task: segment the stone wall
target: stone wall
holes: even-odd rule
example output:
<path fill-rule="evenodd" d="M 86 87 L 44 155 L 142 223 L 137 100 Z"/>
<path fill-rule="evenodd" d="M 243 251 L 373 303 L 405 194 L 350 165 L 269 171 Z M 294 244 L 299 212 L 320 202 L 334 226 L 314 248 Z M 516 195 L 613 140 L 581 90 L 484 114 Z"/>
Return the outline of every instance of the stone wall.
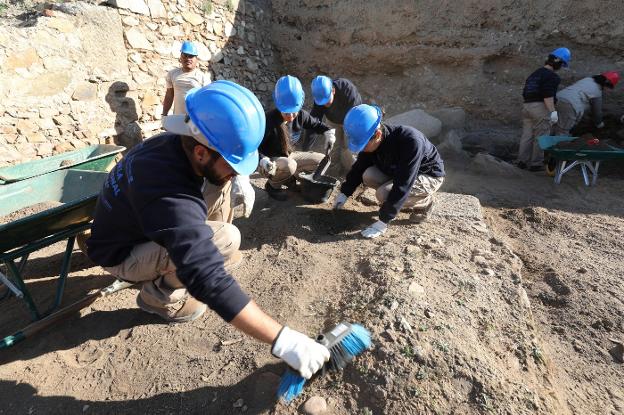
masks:
<path fill-rule="evenodd" d="M 177 66 L 181 42 L 188 39 L 198 43 L 200 51 L 200 69 L 210 73 L 212 79 L 231 79 L 249 88 L 257 94 L 263 103 L 268 104 L 275 79 L 275 68 L 269 33 L 270 15 L 260 6 L 235 0 L 112 0 L 109 6 L 75 2 L 69 6 L 65 3 L 35 9 L 36 17 L 27 22 L 7 19 L 8 24 L 0 28 L 0 167 L 71 150 L 88 144 L 115 143 L 129 147 L 159 130 L 167 71 Z"/>

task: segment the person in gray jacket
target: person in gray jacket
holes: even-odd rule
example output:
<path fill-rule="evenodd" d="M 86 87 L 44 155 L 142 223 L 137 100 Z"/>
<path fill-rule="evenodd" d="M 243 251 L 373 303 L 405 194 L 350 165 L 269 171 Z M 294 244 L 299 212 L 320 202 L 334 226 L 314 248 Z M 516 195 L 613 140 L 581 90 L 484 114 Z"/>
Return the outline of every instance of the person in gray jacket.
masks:
<path fill-rule="evenodd" d="M 553 133 L 556 135 L 568 136 L 572 128 L 579 123 L 589 109 L 590 110 L 595 127 L 599 129 L 604 127 L 602 110 L 603 104 L 603 95 L 605 88 L 612 89 L 618 84 L 620 76 L 616 71 L 608 71 L 598 75 L 584 78 L 569 86 L 559 92 L 556 107 L 559 117 L 558 121 L 554 126 Z"/>

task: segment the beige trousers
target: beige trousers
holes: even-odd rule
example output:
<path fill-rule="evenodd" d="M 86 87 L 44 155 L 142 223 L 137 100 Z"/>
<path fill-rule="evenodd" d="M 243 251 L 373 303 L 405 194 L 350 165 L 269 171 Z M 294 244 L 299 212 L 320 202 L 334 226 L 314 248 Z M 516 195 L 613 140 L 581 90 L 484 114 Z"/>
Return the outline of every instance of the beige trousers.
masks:
<path fill-rule="evenodd" d="M 276 163 L 276 172 L 274 175 L 270 176 L 263 174 L 261 175 L 269 179 L 269 183 L 273 188 L 278 188 L 284 183 L 288 181 L 291 177 L 300 173 L 301 172 L 314 172 L 323 158 L 323 154 L 315 152 L 305 152 L 295 151 L 290 154 L 289 157 L 284 157 L 272 158 L 272 161 Z"/>
<path fill-rule="evenodd" d="M 574 107 L 568 102 L 563 100 L 559 100 L 556 105 L 557 110 L 559 119 L 557 123 L 553 127 L 553 134 L 558 135 L 569 136 L 571 129 L 579 122 L 583 115 L 583 114 L 578 115 L 574 109 Z"/>
<path fill-rule="evenodd" d="M 522 112 L 523 120 L 523 130 L 519 145 L 518 156 L 518 162 L 522 162 L 528 166 L 539 166 L 543 164 L 544 159 L 544 155 L 537 141 L 537 137 L 551 134 L 551 125 L 548 110 L 543 102 L 535 102 L 531 103 L 524 103 Z"/>
<path fill-rule="evenodd" d="M 143 282 L 140 295 L 150 297 L 150 303 L 156 303 L 164 305 L 175 303 L 187 297 L 188 293 L 176 274 L 176 269 L 165 248 L 153 242 L 148 242 L 135 246 L 126 260 L 120 264 L 112 267 L 105 267 L 106 271 L 121 279 L 132 282 Z M 231 181 L 221 187 L 206 183 L 203 192 L 208 208 L 208 215 L 206 224 L 212 229 L 214 235 L 212 241 L 223 257 L 226 267 L 238 261 L 240 254 L 238 250 L 240 246 L 241 236 L 237 227 L 231 224 L 232 212 L 230 208 L 230 201 Z"/>
<path fill-rule="evenodd" d="M 332 160 L 339 160 L 344 170 L 348 172 L 351 168 L 356 159 L 356 154 L 352 153 L 349 149 L 348 144 L 348 139 L 344 133 L 343 124 L 336 124 L 330 121 L 325 117 L 323 122 L 335 130 L 336 134 L 336 142 L 332 151 Z"/>
<path fill-rule="evenodd" d="M 426 207 L 431 203 L 435 193 L 437 192 L 443 183 L 445 177 L 435 177 L 427 175 L 418 175 L 416 180 L 413 185 L 412 189 L 401 210 L 409 210 L 418 209 Z M 376 190 L 376 197 L 380 204 L 385 203 L 393 185 L 393 179 L 379 170 L 375 165 L 365 170 L 363 177 L 363 184 Z"/>

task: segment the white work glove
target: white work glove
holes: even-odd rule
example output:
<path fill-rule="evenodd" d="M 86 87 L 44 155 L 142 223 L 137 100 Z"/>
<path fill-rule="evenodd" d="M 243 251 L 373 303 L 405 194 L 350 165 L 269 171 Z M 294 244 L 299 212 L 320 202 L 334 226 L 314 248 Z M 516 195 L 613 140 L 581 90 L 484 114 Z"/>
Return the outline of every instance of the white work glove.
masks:
<path fill-rule="evenodd" d="M 345 194 L 341 193 L 336 197 L 335 201 L 334 199 L 333 209 L 338 210 L 342 209 L 348 198 Z"/>
<path fill-rule="evenodd" d="M 332 151 L 331 150 L 335 144 L 336 140 L 336 134 L 335 129 L 329 129 L 331 130 L 327 130 L 324 134 L 326 145 L 326 150 Z"/>
<path fill-rule="evenodd" d="M 311 338 L 286 326 L 284 326 L 274 343 L 271 352 L 273 355 L 281 359 L 292 368 L 299 372 L 302 377 L 308 379 L 324 365 L 330 358 L 330 352 L 326 347 L 318 343 Z"/>
<path fill-rule="evenodd" d="M 605 127 L 605 126 L 604 122 L 602 122 L 596 125 L 597 130 L 598 129 L 601 129 Z"/>
<path fill-rule="evenodd" d="M 361 234 L 366 238 L 372 239 L 378 237 L 382 235 L 386 232 L 387 228 L 387 224 L 381 221 L 377 221 L 370 226 L 362 231 Z"/>
<path fill-rule="evenodd" d="M 276 163 L 271 161 L 268 157 L 264 157 L 260 160 L 259 165 L 262 174 L 269 176 L 271 176 L 275 174 L 277 169 L 277 167 Z"/>
<path fill-rule="evenodd" d="M 231 202 L 232 208 L 242 204 L 244 209 L 244 215 L 247 219 L 251 214 L 255 200 L 255 192 L 250 182 L 249 176 L 243 176 L 237 175 L 232 179 Z"/>
<path fill-rule="evenodd" d="M 557 123 L 559 119 L 558 116 L 558 112 L 556 111 L 554 111 L 550 113 L 550 122 L 551 124 L 555 124 Z"/>

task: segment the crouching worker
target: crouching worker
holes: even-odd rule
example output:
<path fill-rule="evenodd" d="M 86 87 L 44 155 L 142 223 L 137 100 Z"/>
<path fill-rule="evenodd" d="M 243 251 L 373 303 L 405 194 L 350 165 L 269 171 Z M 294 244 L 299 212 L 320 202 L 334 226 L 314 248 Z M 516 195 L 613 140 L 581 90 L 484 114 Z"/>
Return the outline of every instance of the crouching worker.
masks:
<path fill-rule="evenodd" d="M 325 124 L 302 109 L 305 97 L 301 82 L 295 77 L 287 75 L 279 79 L 276 84 L 273 96 L 276 108 L 266 113 L 266 128 L 259 150 L 260 154 L 259 173 L 268 180 L 264 188 L 272 198 L 282 201 L 287 200 L 288 196 L 286 187 L 294 187 L 296 183 L 296 176 L 301 172 L 314 172 L 325 155 L 317 152 L 305 151 L 293 151 L 293 146 L 300 138 L 303 129 L 309 129 L 315 133 L 324 134 L 329 152 L 335 142 L 335 131 Z"/>
<path fill-rule="evenodd" d="M 365 238 L 375 238 L 385 233 L 388 225 L 402 208 L 412 212 L 410 218 L 413 222 L 420 223 L 426 220 L 433 207 L 434 195 L 442 185 L 445 174 L 443 162 L 436 148 L 420 131 L 408 126 L 382 124 L 382 113 L 379 107 L 363 104 L 352 108 L 345 118 L 344 130 L 347 137 L 350 150 L 359 154 L 341 187 L 341 193 L 335 198 L 334 209 L 341 209 L 347 200 L 360 184 L 376 189 L 376 197 L 381 205 L 378 221 L 361 232 Z"/>
<path fill-rule="evenodd" d="M 196 319 L 204 313 L 207 305 L 222 318 L 243 332 L 261 341 L 272 345 L 272 353 L 308 378 L 329 359 L 329 351 L 305 335 L 281 325 L 261 310 L 244 292 L 227 270 L 239 249 L 240 233 L 235 226 L 225 222 L 207 221 L 208 207 L 201 192 L 204 181 L 218 186 L 238 175 L 249 175 L 258 165 L 257 149 L 266 125 L 262 105 L 249 90 L 229 81 L 218 81 L 207 86 L 191 90 L 185 98 L 188 115 L 166 117 L 164 127 L 169 132 L 152 137 L 133 148 L 111 172 L 99 196 L 90 238 L 86 241 L 89 258 L 120 279 L 143 284 L 136 302 L 142 310 L 155 314 L 171 322 L 184 322 Z"/>

